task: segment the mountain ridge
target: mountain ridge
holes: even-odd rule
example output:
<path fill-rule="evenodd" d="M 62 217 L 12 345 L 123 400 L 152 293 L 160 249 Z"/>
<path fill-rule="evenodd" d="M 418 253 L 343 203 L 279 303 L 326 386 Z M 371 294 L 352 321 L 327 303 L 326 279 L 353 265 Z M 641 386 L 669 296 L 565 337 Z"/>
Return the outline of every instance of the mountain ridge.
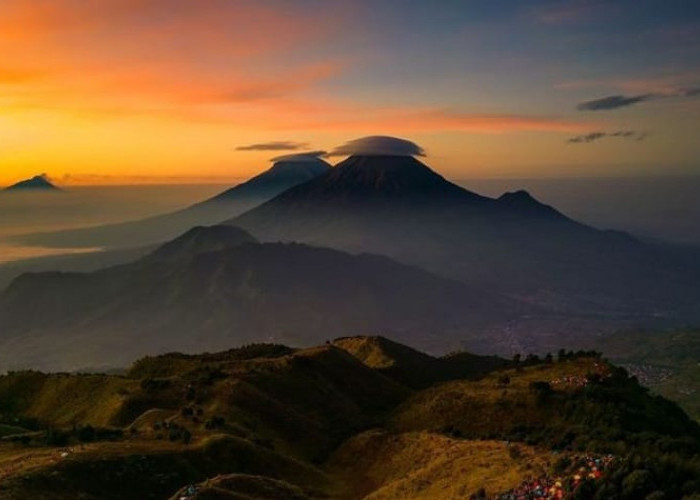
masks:
<path fill-rule="evenodd" d="M 304 161 L 285 160 L 276 162 L 268 169 L 252 178 L 208 199 L 177 211 L 144 219 L 100 226 L 17 236 L 16 240 L 23 244 L 65 248 L 84 247 L 126 248 L 141 247 L 151 244 L 159 244 L 176 236 L 194 226 L 217 224 L 223 220 L 248 210 L 293 186 L 307 181 L 329 169 L 330 165 L 318 158 L 305 158 Z"/>
<path fill-rule="evenodd" d="M 327 338 L 364 331 L 384 332 L 433 349 L 439 346 L 457 348 L 458 333 L 475 336 L 481 326 L 498 324 L 521 313 L 516 302 L 378 255 L 353 255 L 335 250 L 294 243 L 261 243 L 237 228 L 215 226 L 210 228 L 196 228 L 137 261 L 90 273 L 30 273 L 19 276 L 0 296 L 0 367 L 48 366 L 69 369 L 130 361 L 137 351 L 152 353 L 175 350 L 221 349 L 225 344 L 276 340 L 307 346 Z"/>
<path fill-rule="evenodd" d="M 562 309 L 571 314 L 588 313 L 589 304 L 597 304 L 601 311 L 616 312 L 620 317 L 632 314 L 648 318 L 689 314 L 700 297 L 700 260 L 660 245 L 649 244 L 620 231 L 603 231 L 572 220 L 554 208 L 541 203 L 524 191 L 507 193 L 496 199 L 482 197 L 451 183 L 414 158 L 391 156 L 349 157 L 325 174 L 291 189 L 226 223 L 251 231 L 262 241 L 296 241 L 356 253 L 367 252 L 378 253 L 484 289 L 532 299 L 539 296 L 553 297 L 540 305 Z"/>

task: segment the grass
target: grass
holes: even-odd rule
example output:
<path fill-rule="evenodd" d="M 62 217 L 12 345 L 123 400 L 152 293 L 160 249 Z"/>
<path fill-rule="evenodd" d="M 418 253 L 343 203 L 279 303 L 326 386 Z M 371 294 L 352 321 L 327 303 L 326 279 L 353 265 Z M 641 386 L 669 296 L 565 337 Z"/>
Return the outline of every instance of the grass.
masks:
<path fill-rule="evenodd" d="M 387 369 L 402 363 L 420 375 L 419 365 L 442 367 L 442 361 L 400 346 L 363 338 L 346 340 L 346 348 L 330 345 L 295 351 L 272 345 L 198 356 L 172 354 L 142 361 L 126 376 L 46 374 L 19 371 L 0 378 L 0 432 L 14 433 L 17 427 L 34 430 L 23 442 L 10 438 L 0 442 L 0 500 L 167 498 L 186 484 L 201 483 L 204 498 L 284 498 L 293 496 L 339 500 L 370 499 L 443 499 L 468 497 L 483 486 L 490 493 L 508 490 L 529 476 L 538 475 L 549 468 L 556 457 L 579 450 L 599 451 L 608 446 L 621 456 L 631 451 L 643 456 L 663 456 L 661 479 L 672 472 L 680 490 L 694 491 L 687 478 L 694 476 L 696 464 L 681 453 L 700 449 L 700 430 L 673 404 L 653 396 L 619 370 L 595 358 L 578 358 L 480 374 L 482 378 L 449 380 L 418 391 L 398 382 Z M 120 433 L 93 433 L 89 443 L 78 443 L 85 425 L 119 427 Z M 607 377 L 583 386 L 553 383 L 568 376 L 580 381 L 594 371 Z M 46 446 L 49 429 L 67 440 L 61 448 Z M 636 458 L 620 477 L 620 482 L 641 463 Z M 207 480 L 224 473 L 228 480 Z M 472 357 L 458 356 L 461 364 Z"/>
<path fill-rule="evenodd" d="M 669 378 L 657 384 L 650 385 L 653 391 L 671 400 L 675 401 L 692 417 L 700 422 L 700 365 L 696 360 L 696 363 L 687 365 L 681 367 Z"/>
<path fill-rule="evenodd" d="M 587 373 L 595 369 L 594 365 L 597 361 L 592 358 L 572 361 L 527 367 L 520 371 L 513 369 L 491 374 L 477 381 L 461 380 L 439 384 L 418 393 L 399 407 L 390 420 L 390 427 L 401 432 L 419 430 L 438 432 L 455 431 L 466 437 L 506 436 L 516 427 L 531 427 L 543 423 L 549 417 L 542 404 L 538 403 L 536 394 L 530 388 L 530 383 L 544 381 L 549 382 L 566 376 L 585 377 Z M 510 383 L 504 386 L 498 379 L 508 375 Z"/>
<path fill-rule="evenodd" d="M 318 492 L 328 487 L 328 480 L 322 472 L 309 465 L 256 445 L 248 441 L 228 436 L 212 435 L 190 446 L 166 441 L 129 440 L 117 443 L 95 443 L 81 447 L 73 446 L 66 457 L 61 457 L 61 450 L 46 448 L 18 451 L 4 450 L 0 455 L 0 471 L 11 471 L 10 478 L 5 473 L 0 491 L 0 500 L 46 500 L 53 499 L 66 500 L 79 498 L 109 500 L 120 500 L 126 498 L 168 498 L 180 485 L 199 482 L 220 474 L 235 472 L 267 476 L 303 485 L 305 491 Z"/>
<path fill-rule="evenodd" d="M 27 418 L 37 419 L 58 426 L 68 426 L 78 423 L 102 426 L 112 425 L 129 393 L 138 389 L 138 381 L 108 375 L 80 375 L 56 374 L 48 375 L 36 372 L 17 372 L 13 374 L 0 377 L 0 414 L 19 414 Z"/>
<path fill-rule="evenodd" d="M 242 474 L 228 474 L 204 481 L 197 486 L 197 500 L 223 500 L 227 499 L 236 500 L 304 500 L 308 499 L 303 490 L 287 482 L 273 479 L 268 477 Z M 187 493 L 187 486 L 173 496 L 171 500 L 177 500 Z"/>
<path fill-rule="evenodd" d="M 0 438 L 13 435 L 20 434 L 28 432 L 28 430 L 17 426 L 0 424 Z"/>
<path fill-rule="evenodd" d="M 669 331 L 622 331 L 601 339 L 595 347 L 599 349 L 614 362 L 619 364 L 648 366 L 654 369 L 661 369 L 672 373 L 668 379 L 660 380 L 653 379 L 640 381 L 657 393 L 677 402 L 692 417 L 700 421 L 700 342 L 700 331 L 696 327 Z"/>
<path fill-rule="evenodd" d="M 467 441 L 427 432 L 414 432 L 394 434 L 381 430 L 375 430 L 360 435 L 348 441 L 336 452 L 329 467 L 345 478 L 348 494 L 347 498 L 425 500 L 467 498 L 483 486 L 489 494 L 505 491 L 517 485 L 527 476 L 540 474 L 548 469 L 554 455 L 549 452 L 522 445 L 508 445 L 502 441 Z M 518 451 L 512 451 L 516 446 Z"/>

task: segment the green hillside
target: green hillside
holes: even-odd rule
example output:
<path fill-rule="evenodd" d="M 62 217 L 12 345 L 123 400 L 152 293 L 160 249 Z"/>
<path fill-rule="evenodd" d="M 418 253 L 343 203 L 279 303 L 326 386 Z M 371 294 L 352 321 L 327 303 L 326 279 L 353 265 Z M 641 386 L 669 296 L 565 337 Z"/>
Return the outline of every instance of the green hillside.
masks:
<path fill-rule="evenodd" d="M 645 385 L 655 392 L 676 402 L 696 420 L 700 420 L 700 329 L 694 328 L 668 331 L 621 331 L 598 341 L 595 347 L 616 363 L 623 365 Z"/>
<path fill-rule="evenodd" d="M 165 499 L 416 499 L 488 498 L 517 489 L 529 477 L 555 478 L 570 490 L 564 498 L 658 498 L 673 499 L 700 492 L 700 427 L 671 402 L 651 394 L 621 370 L 596 357 L 568 356 L 559 361 L 510 362 L 466 354 L 437 359 L 380 337 L 342 338 L 320 347 L 297 350 L 275 345 L 255 344 L 218 353 L 187 355 L 175 353 L 140 359 L 126 375 L 79 375 L 14 372 L 0 378 L 0 500 Z M 579 465 L 605 458 L 607 464 L 601 476 L 573 487 Z"/>

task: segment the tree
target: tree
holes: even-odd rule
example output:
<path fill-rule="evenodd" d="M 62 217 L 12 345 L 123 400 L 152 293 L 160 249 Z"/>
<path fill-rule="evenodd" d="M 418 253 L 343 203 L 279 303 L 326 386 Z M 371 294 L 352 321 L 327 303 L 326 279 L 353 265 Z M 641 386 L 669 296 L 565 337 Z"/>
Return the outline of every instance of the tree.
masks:
<path fill-rule="evenodd" d="M 628 475 L 625 478 L 622 483 L 622 498 L 626 500 L 634 500 L 644 498 L 647 494 L 653 490 L 653 477 L 650 471 L 645 469 L 639 469 L 633 471 Z"/>
<path fill-rule="evenodd" d="M 95 441 L 96 437 L 96 432 L 94 428 L 90 425 L 86 425 L 79 428 L 77 434 L 79 441 L 84 442 L 91 442 Z"/>
<path fill-rule="evenodd" d="M 187 445 L 191 442 L 192 436 L 191 432 L 189 430 L 185 429 L 184 428 L 182 435 L 183 442 L 186 446 Z"/>

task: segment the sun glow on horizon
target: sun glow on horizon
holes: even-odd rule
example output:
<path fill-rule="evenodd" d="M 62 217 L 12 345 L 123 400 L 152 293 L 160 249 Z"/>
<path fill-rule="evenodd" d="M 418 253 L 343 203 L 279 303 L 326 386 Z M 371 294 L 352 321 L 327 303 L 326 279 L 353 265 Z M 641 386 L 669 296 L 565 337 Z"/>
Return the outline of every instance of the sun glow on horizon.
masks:
<path fill-rule="evenodd" d="M 552 54 L 526 30 L 511 29 L 508 36 L 539 46 L 528 53 L 533 63 L 524 69 L 506 58 L 501 69 L 491 66 L 502 46 L 494 42 L 471 17 L 487 16 L 477 7 L 449 12 L 408 4 L 403 26 L 389 16 L 391 11 L 365 2 L 283 2 L 271 0 L 256 3 L 218 0 L 203 4 L 178 0 L 107 0 L 98 3 L 7 0 L 0 5 L 0 186 L 43 172 L 70 184 L 205 182 L 249 177 L 263 169 L 272 155 L 265 151 L 238 151 L 237 147 L 259 143 L 303 143 L 314 149 L 330 149 L 353 138 L 369 135 L 392 135 L 410 138 L 427 148 L 429 163 L 452 177 L 583 175 L 606 173 L 617 164 L 638 165 L 644 170 L 653 163 L 690 172 L 700 151 L 691 131 L 700 113 L 699 102 L 683 95 L 700 77 L 699 68 L 644 79 L 634 67 L 627 76 L 611 73 L 607 79 L 583 80 L 560 54 Z M 617 113 L 576 111 L 576 103 L 601 92 L 654 92 L 663 98 Z M 436 38 L 424 32 L 418 18 L 443 22 L 444 35 Z M 529 27 L 573 21 L 543 15 L 519 20 Z M 503 13 L 502 26 L 510 26 L 510 16 L 524 16 L 518 9 Z M 626 130 L 645 140 L 625 140 Z M 430 49 L 432 58 L 411 57 Z M 469 23 L 474 24 L 470 37 L 464 34 Z M 410 41 L 400 28 L 413 33 Z"/>

